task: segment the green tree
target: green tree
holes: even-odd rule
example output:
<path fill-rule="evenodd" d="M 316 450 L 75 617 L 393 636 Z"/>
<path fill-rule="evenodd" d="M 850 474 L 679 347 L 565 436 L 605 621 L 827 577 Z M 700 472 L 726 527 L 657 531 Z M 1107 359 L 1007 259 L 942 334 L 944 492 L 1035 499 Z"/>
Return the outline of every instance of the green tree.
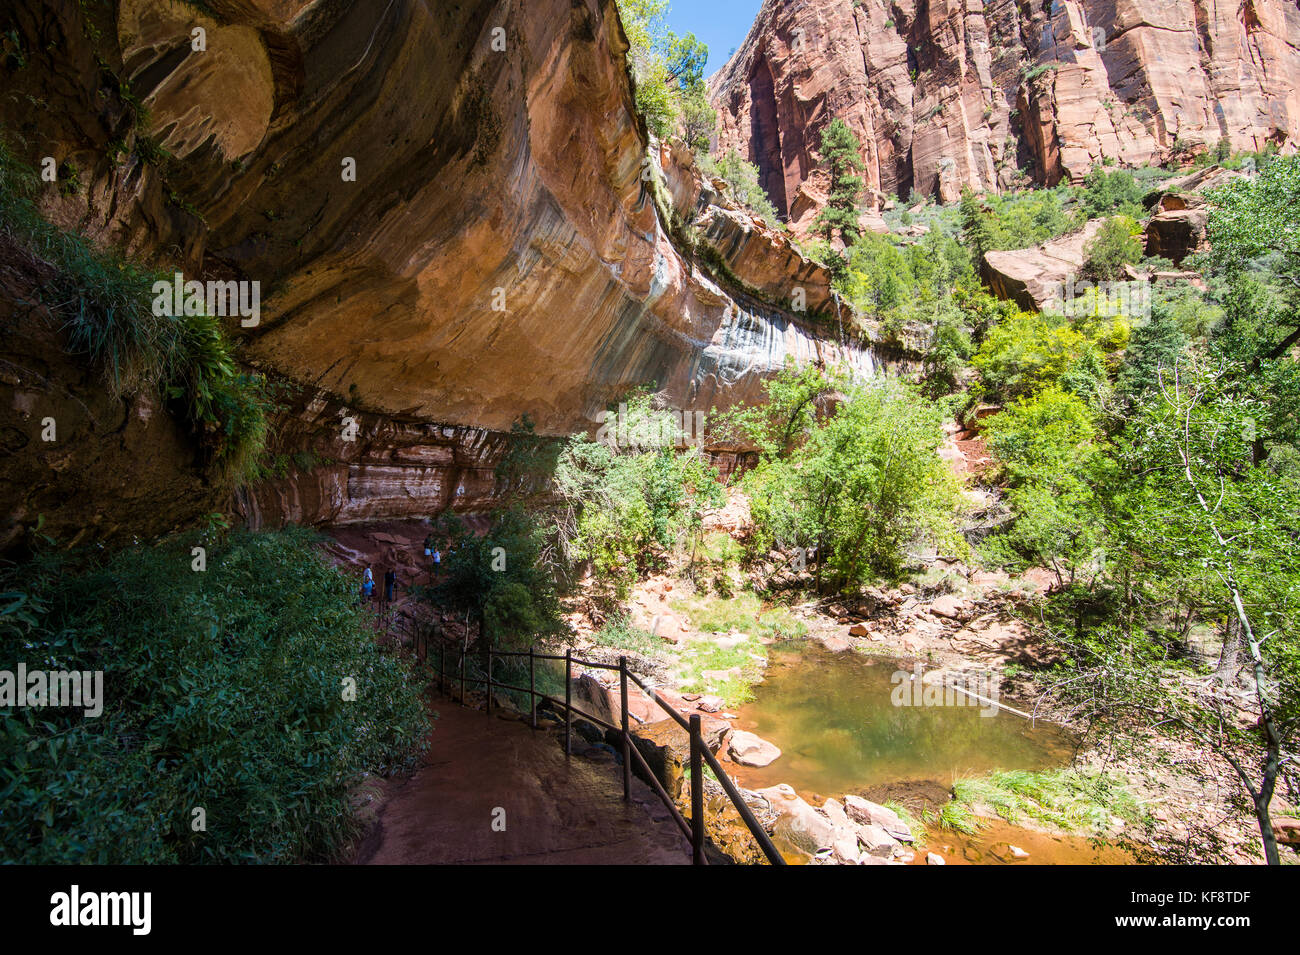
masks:
<path fill-rule="evenodd" d="M 778 212 L 759 183 L 758 168 L 744 159 L 732 148 L 719 159 L 715 160 L 711 157 L 701 157 L 700 168 L 706 173 L 726 180 L 736 200 L 770 225 L 776 226 L 780 222 Z"/>
<path fill-rule="evenodd" d="M 827 202 L 814 222 L 814 230 L 829 242 L 837 232 L 846 245 L 852 245 L 859 235 L 858 216 L 858 202 L 865 183 L 858 174 L 866 168 L 861 156 L 861 143 L 848 125 L 837 116 L 823 131 L 821 137 L 821 150 L 823 161 L 829 165 L 830 187 Z"/>
<path fill-rule="evenodd" d="M 559 459 L 553 487 L 562 505 L 557 519 L 560 543 L 569 563 L 590 564 L 605 599 L 610 602 L 624 599 L 640 573 L 665 563 L 670 550 L 681 544 L 691 551 L 702 530 L 703 510 L 724 502 L 716 470 L 705 461 L 698 445 L 681 448 L 683 425 L 674 413 L 653 409 L 649 393 L 639 393 L 620 404 L 621 425 L 605 426 L 594 441 L 581 434 L 570 439 Z"/>
<path fill-rule="evenodd" d="M 1085 278 L 1096 281 L 1113 281 L 1121 279 L 1125 276 L 1124 266 L 1138 263 L 1144 254 L 1139 225 L 1128 216 L 1116 216 L 1106 220 L 1096 234 L 1084 247 L 1085 260 L 1080 274 Z"/>
<path fill-rule="evenodd" d="M 684 87 L 681 103 L 681 128 L 683 140 L 698 154 L 707 154 L 716 131 L 717 117 L 716 111 L 709 104 L 706 85 L 702 79 L 696 79 Z"/>
<path fill-rule="evenodd" d="M 1094 167 L 1084 179 L 1080 205 L 1086 217 L 1090 219 L 1116 215 L 1122 215 L 1137 219 L 1144 215 L 1142 201 L 1144 190 L 1131 173 L 1125 170 L 1108 171 L 1100 165 Z"/>
<path fill-rule="evenodd" d="M 1102 540 L 1098 502 L 1090 483 L 1100 455 L 1094 442 L 1098 431 L 1094 414 L 1079 397 L 1052 384 L 1032 397 L 1017 399 L 1000 413 L 986 420 L 983 428 L 990 449 L 1000 463 L 1008 487 L 1007 502 L 1017 519 L 1009 530 L 995 537 L 987 546 L 988 555 L 998 554 L 1024 566 L 1041 565 L 1052 569 L 1061 583 L 1073 582 L 1080 571 L 1087 568 Z"/>
<path fill-rule="evenodd" d="M 678 35 L 667 27 L 668 0 L 618 0 L 617 6 L 629 44 L 629 56 L 636 85 L 636 105 L 655 135 L 662 139 L 674 134 L 680 120 L 685 119 L 687 126 L 686 140 L 693 146 L 713 132 L 713 121 L 703 90 L 703 70 L 708 57 L 707 47 L 692 34 Z"/>
<path fill-rule="evenodd" d="M 975 193 L 968 187 L 963 187 L 960 204 L 960 211 L 963 241 L 979 269 L 983 267 L 985 254 L 1000 247 L 992 214 L 983 207 Z"/>
<path fill-rule="evenodd" d="M 1259 351 L 1259 359 L 1280 357 L 1300 340 L 1300 322 L 1295 305 L 1300 288 L 1300 233 L 1294 225 L 1300 220 L 1300 156 L 1276 157 L 1256 178 L 1239 179 L 1208 194 L 1211 206 L 1207 225 L 1210 241 L 1209 264 L 1215 272 L 1235 281 L 1252 269 L 1260 274 L 1260 278 L 1273 286 L 1290 308 L 1290 316 L 1283 319 L 1270 343 Z"/>
<path fill-rule="evenodd" d="M 754 438 L 762 449 L 759 465 L 744 477 L 756 529 L 748 545 L 752 554 L 765 554 L 774 547 L 811 549 L 817 584 L 821 590 L 850 590 L 879 577 L 896 577 L 905 565 L 910 548 L 925 539 L 960 549 L 962 540 L 952 530 L 959 503 L 956 480 L 936 453 L 943 438 L 940 411 L 911 386 L 890 379 L 868 382 L 826 396 L 817 378 L 788 369 L 770 390 L 777 394 L 783 408 L 765 420 L 755 419 Z M 832 399 L 818 412 L 817 394 Z"/>
<path fill-rule="evenodd" d="M 1243 722 L 1233 699 L 1215 691 L 1212 685 L 1155 690 L 1139 705 L 1197 735 L 1231 764 L 1255 810 L 1267 861 L 1276 865 L 1278 856 L 1268 808 L 1300 721 L 1300 646 L 1295 637 L 1296 614 L 1300 609 L 1300 559 L 1294 546 L 1300 503 L 1294 484 L 1280 478 L 1273 468 L 1255 462 L 1253 441 L 1263 419 L 1260 401 L 1237 387 L 1244 368 L 1229 362 L 1188 355 L 1160 372 L 1158 388 L 1138 411 L 1120 443 L 1119 458 L 1132 483 L 1112 512 L 1117 535 L 1125 548 L 1138 557 L 1138 572 L 1193 592 L 1205 615 L 1221 621 L 1224 644 L 1214 682 L 1245 686 L 1256 718 Z M 1237 647 L 1245 653 L 1245 679 L 1238 682 Z"/>

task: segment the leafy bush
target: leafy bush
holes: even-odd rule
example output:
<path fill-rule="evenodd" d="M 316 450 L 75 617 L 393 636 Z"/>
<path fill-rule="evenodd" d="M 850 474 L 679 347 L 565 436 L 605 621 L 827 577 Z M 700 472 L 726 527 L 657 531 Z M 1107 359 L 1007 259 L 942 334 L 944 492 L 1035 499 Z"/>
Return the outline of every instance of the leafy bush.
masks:
<path fill-rule="evenodd" d="M 555 474 L 555 488 L 565 507 L 559 523 L 562 546 L 570 562 L 590 562 L 599 581 L 617 598 L 624 598 L 640 572 L 663 563 L 670 548 L 701 535 L 703 509 L 724 503 L 715 468 L 705 462 L 699 449 L 674 450 L 671 439 L 680 433 L 680 424 L 670 412 L 653 410 L 648 393 L 635 395 L 621 405 L 626 427 L 622 433 L 633 441 L 620 443 L 619 433 L 602 435 L 594 441 L 581 434 L 572 438 L 562 453 Z M 638 439 L 646 442 L 648 447 L 635 446 Z M 660 437 L 668 440 L 668 446 L 659 444 Z"/>
<path fill-rule="evenodd" d="M 973 360 L 991 394 L 1004 398 L 1028 395 L 1048 385 L 1064 381 L 1071 384 L 1088 383 L 1084 391 L 1092 391 L 1103 385 L 1095 378 L 1100 373 L 1103 379 L 1114 354 L 1124 347 L 1128 340 L 1129 326 L 1124 319 L 1075 322 L 1049 314 L 1019 312 L 990 330 Z"/>
<path fill-rule="evenodd" d="M 105 558 L 76 553 L 44 557 L 3 573 L 0 588 L 22 602 L 6 605 L 0 635 L 7 667 L 22 659 L 33 670 L 104 670 L 103 714 L 89 719 L 79 710 L 6 708 L 0 721 L 0 793 L 7 821 L 0 829 L 0 858 L 25 863 L 97 863 L 292 862 L 329 859 L 355 830 L 350 799 L 366 773 L 388 773 L 413 766 L 429 729 L 423 704 L 407 664 L 377 647 L 365 615 L 357 607 L 356 588 L 317 551 L 313 533 L 293 528 L 284 532 L 236 535 L 225 543 L 208 542 L 206 572 L 194 571 L 188 538 L 129 549 Z M 205 809 L 207 830 L 195 832 L 191 826 L 194 807 Z M 343 699 L 346 679 L 356 680 L 356 700 Z"/>
<path fill-rule="evenodd" d="M 1101 539 L 1102 523 L 1090 481 L 1099 454 L 1094 444 L 1098 428 L 1093 413 L 1079 397 L 1052 385 L 1030 399 L 1019 399 L 985 422 L 984 431 L 991 451 L 1001 463 L 1009 489 L 1006 499 L 1017 519 L 1009 529 L 985 542 L 985 559 L 1017 565 L 1041 564 L 1054 569 L 1063 580 L 1071 576 L 1092 554 Z"/>
<path fill-rule="evenodd" d="M 1132 218 L 1121 215 L 1106 220 L 1096 234 L 1084 247 L 1085 260 L 1081 270 L 1082 277 L 1097 281 L 1113 281 L 1125 277 L 1124 266 L 1140 262 L 1144 251 L 1139 224 Z"/>
<path fill-rule="evenodd" d="M 520 650 L 532 644 L 537 637 L 562 630 L 557 592 L 557 569 L 545 556 L 549 535 L 537 516 L 516 505 L 493 511 L 489 530 L 481 535 L 468 528 L 457 515 L 447 511 L 437 519 L 431 536 L 445 553 L 441 566 L 442 580 L 429 592 L 435 603 L 462 611 L 472 612 L 482 634 L 492 644 Z"/>
<path fill-rule="evenodd" d="M 1137 219 L 1145 213 L 1141 202 L 1146 191 L 1130 172 L 1123 170 L 1108 171 L 1101 166 L 1097 166 L 1084 178 L 1081 206 L 1088 220 L 1105 216 L 1122 215 Z"/>
<path fill-rule="evenodd" d="M 957 481 L 936 453 L 943 439 L 939 410 L 913 388 L 891 378 L 850 386 L 835 395 L 835 410 L 817 416 L 808 381 L 799 386 L 801 373 L 788 371 L 769 388 L 769 419 L 749 421 L 762 455 L 759 465 L 744 477 L 756 529 L 749 542 L 754 554 L 765 554 L 776 546 L 814 548 L 813 568 L 819 586 L 849 590 L 878 577 L 898 576 L 914 543 L 926 539 L 960 550 L 962 543 L 952 528 L 959 503 Z M 791 422 L 779 438 L 780 420 Z"/>
<path fill-rule="evenodd" d="M 976 196 L 967 186 L 963 189 L 960 207 L 963 239 L 976 263 L 982 262 L 984 254 L 989 251 L 1028 248 L 1056 237 L 1079 225 L 1078 220 L 1065 212 L 1067 192 L 1063 189 L 1033 190 L 1018 194 Z"/>
<path fill-rule="evenodd" d="M 757 167 L 743 158 L 732 148 L 718 160 L 707 156 L 701 158 L 700 165 L 703 172 L 726 180 L 731 187 L 734 199 L 773 227 L 779 223 L 779 214 L 759 183 Z"/>

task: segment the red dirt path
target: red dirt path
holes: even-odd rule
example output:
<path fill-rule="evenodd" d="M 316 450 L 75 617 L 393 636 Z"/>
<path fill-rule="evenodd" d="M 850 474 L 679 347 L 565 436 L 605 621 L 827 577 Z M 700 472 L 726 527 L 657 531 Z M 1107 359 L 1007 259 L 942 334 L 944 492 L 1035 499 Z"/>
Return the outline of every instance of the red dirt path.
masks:
<path fill-rule="evenodd" d="M 554 733 L 543 730 L 533 731 L 527 723 L 465 708 L 440 698 L 425 766 L 410 779 L 395 786 L 378 812 L 377 824 L 358 849 L 356 864 L 683 864 L 690 862 L 689 847 L 655 793 L 634 777 L 631 802 L 622 801 L 622 772 L 611 756 L 594 759 L 576 755 L 567 759 Z M 505 809 L 505 832 L 492 830 L 494 808 Z"/>

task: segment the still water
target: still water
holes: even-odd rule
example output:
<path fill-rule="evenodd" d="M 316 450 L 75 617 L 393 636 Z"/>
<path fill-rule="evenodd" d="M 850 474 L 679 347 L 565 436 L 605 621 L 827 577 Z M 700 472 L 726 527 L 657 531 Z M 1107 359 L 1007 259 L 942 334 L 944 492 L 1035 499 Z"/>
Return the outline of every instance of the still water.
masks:
<path fill-rule="evenodd" d="M 1053 724 L 1034 722 L 1003 711 L 984 716 L 990 709 L 959 695 L 950 697 L 973 705 L 896 706 L 890 698 L 899 682 L 890 680 L 897 671 L 913 672 L 912 663 L 851 653 L 832 654 L 810 644 L 794 652 L 775 652 L 753 702 L 741 708 L 737 725 L 775 743 L 784 754 L 767 768 L 744 770 L 738 774 L 749 787 L 788 783 L 801 792 L 835 795 L 904 782 L 932 781 L 948 787 L 956 777 L 1003 769 L 1040 770 L 1068 764 L 1074 747 L 1068 733 Z"/>

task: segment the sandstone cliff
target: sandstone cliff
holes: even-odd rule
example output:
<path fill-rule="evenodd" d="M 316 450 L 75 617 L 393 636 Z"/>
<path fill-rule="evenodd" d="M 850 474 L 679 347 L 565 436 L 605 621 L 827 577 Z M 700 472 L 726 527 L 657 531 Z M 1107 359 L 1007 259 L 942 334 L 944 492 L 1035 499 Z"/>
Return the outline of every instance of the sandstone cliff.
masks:
<path fill-rule="evenodd" d="M 588 428 L 606 404 L 633 387 L 654 381 L 668 406 L 701 411 L 759 395 L 761 378 L 791 360 L 847 361 L 869 372 L 870 352 L 845 338 L 824 269 L 803 259 L 784 237 L 731 208 L 669 147 L 653 151 L 634 109 L 623 33 L 611 0 L 540 0 L 525 6 L 504 0 L 431 5 L 408 0 L 213 0 L 205 5 L 137 0 L 104 5 L 19 0 L 5 16 L 20 54 L 5 63 L 12 94 L 0 105 L 0 117 L 32 164 L 49 155 L 79 178 L 45 200 L 50 217 L 143 256 L 176 263 L 190 277 L 233 277 L 261 283 L 262 322 L 244 334 L 244 357 L 300 389 L 279 423 L 275 450 L 289 455 L 299 434 L 321 464 L 240 496 L 251 520 L 355 520 L 436 510 L 467 468 L 483 478 L 498 434 L 527 412 L 547 435 Z M 363 421 L 364 441 L 330 449 L 322 412 Z M 654 180 L 665 181 L 671 223 L 656 208 Z M 673 233 L 694 234 L 697 250 L 681 248 Z"/>
<path fill-rule="evenodd" d="M 719 150 L 735 148 L 758 165 L 766 192 L 797 229 L 806 229 L 825 200 L 825 174 L 819 168 L 818 137 L 831 118 L 841 116 L 862 139 L 868 186 L 880 196 L 918 191 L 951 202 L 965 185 L 995 192 L 1022 181 L 1021 169 L 1043 184 L 1079 178 L 1103 158 L 1135 165 L 1162 160 L 1177 146 L 1214 146 L 1225 138 L 1234 150 L 1260 150 L 1268 143 L 1293 147 L 1300 130 L 1300 10 L 1292 0 L 1251 0 L 1225 5 L 1196 0 L 890 0 L 766 0 L 744 43 L 711 81 L 711 98 L 720 115 Z"/>

